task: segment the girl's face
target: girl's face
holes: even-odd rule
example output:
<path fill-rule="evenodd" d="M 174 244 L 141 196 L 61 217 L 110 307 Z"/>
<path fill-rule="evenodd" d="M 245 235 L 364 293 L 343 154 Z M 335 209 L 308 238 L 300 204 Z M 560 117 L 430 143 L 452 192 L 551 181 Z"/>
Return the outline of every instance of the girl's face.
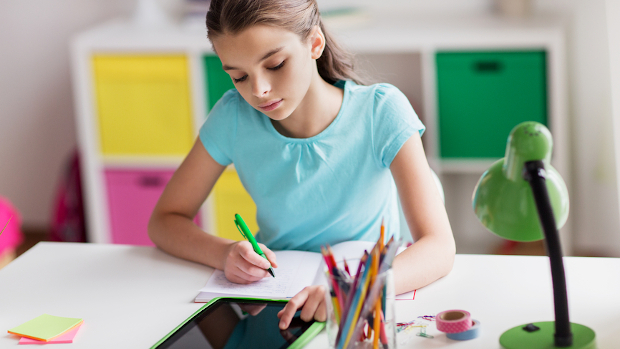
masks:
<path fill-rule="evenodd" d="M 256 109 L 265 114 L 273 120 L 283 120 L 292 114 L 303 100 L 310 86 L 316 66 L 315 60 L 317 50 L 312 44 L 315 40 L 302 41 L 298 35 L 285 29 L 264 25 L 254 25 L 235 35 L 225 34 L 214 38 L 212 42 L 215 50 L 223 64 L 223 68 L 230 76 L 235 86 L 243 98 Z"/>

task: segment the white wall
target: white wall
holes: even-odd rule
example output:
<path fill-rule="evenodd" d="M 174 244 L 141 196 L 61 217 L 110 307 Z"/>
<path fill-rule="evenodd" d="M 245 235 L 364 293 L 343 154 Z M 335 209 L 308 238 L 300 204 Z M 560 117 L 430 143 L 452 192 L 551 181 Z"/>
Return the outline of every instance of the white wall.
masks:
<path fill-rule="evenodd" d="M 406 10 L 414 13 L 433 14 L 458 14 L 479 13 L 483 11 L 488 11 L 493 8 L 493 3 L 489 0 L 434 0 L 430 1 L 424 0 L 384 0 L 380 1 L 372 0 L 316 0 L 321 11 L 342 7 L 352 7 L 361 6 L 372 9 L 376 11 L 393 11 L 391 10 L 401 11 Z"/>
<path fill-rule="evenodd" d="M 136 1 L 104 0 L 2 0 L 0 4 L 0 139 L 0 194 L 9 198 L 23 213 L 25 225 L 44 227 L 49 221 L 53 194 L 65 160 L 75 144 L 75 134 L 69 66 L 68 41 L 72 34 L 112 16 L 130 13 Z M 567 35 L 568 48 L 570 116 L 573 158 L 573 178 L 571 200 L 574 231 L 579 232 L 575 239 L 577 252 L 583 252 L 620 255 L 620 226 L 613 144 L 607 32 L 605 0 L 538 0 L 533 2 L 534 11 L 562 13 L 570 20 Z M 489 0 L 383 0 L 318 0 L 322 10 L 341 5 L 364 5 L 375 9 L 390 10 L 403 7 L 417 13 L 478 13 L 490 11 L 493 3 Z M 160 0 L 169 3 L 179 0 Z"/>
<path fill-rule="evenodd" d="M 608 34 L 610 69 L 612 112 L 612 121 L 614 133 L 614 137 L 616 166 L 616 183 L 620 182 L 620 2 L 616 0 L 607 0 L 606 5 Z M 620 234 L 617 233 L 611 237 L 617 250 L 619 244 Z"/>
<path fill-rule="evenodd" d="M 68 42 L 71 35 L 101 21 L 129 10 L 125 0 L 72 0 L 52 1 L 44 0 L 2 0 L 0 6 L 0 195 L 8 197 L 22 213 L 25 227 L 45 227 L 50 220 L 52 203 L 57 183 L 61 175 L 63 166 L 76 143 L 69 63 L 69 49 Z"/>
<path fill-rule="evenodd" d="M 610 83 L 610 66 L 607 35 L 606 5 L 604 0 L 581 1 L 577 0 L 539 0 L 536 7 L 540 11 L 563 12 L 569 19 L 569 29 L 567 35 L 567 52 L 569 71 L 569 107 L 572 126 L 572 161 L 573 175 L 571 199 L 571 212 L 574 224 L 573 230 L 576 234 L 574 241 L 576 252 L 620 256 L 620 224 L 618 212 L 618 192 L 616 182 L 611 110 Z"/>

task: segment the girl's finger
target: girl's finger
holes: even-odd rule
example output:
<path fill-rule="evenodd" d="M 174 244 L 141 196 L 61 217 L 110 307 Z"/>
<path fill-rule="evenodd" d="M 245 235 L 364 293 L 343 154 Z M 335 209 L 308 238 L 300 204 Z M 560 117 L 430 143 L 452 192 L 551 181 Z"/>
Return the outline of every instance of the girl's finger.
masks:
<path fill-rule="evenodd" d="M 315 320 L 322 322 L 326 321 L 327 317 L 327 311 L 326 306 L 325 299 L 323 296 L 323 299 L 316 312 L 314 315 Z"/>
<path fill-rule="evenodd" d="M 270 275 L 266 270 L 259 268 L 244 261 L 243 261 L 235 266 L 237 270 L 236 275 L 248 281 L 248 283 L 254 282 L 259 280 Z"/>
<path fill-rule="evenodd" d="M 248 284 L 262 279 L 262 277 L 253 275 L 245 272 L 240 268 L 236 265 L 232 265 L 230 268 L 225 271 L 225 275 L 228 280 L 234 283 L 243 284 Z"/>
<path fill-rule="evenodd" d="M 268 260 L 266 260 L 252 249 L 251 244 L 248 249 L 248 247 L 244 245 L 239 247 L 239 253 L 241 257 L 251 264 L 263 270 L 268 269 L 270 265 Z"/>
<path fill-rule="evenodd" d="M 262 250 L 265 254 L 269 261 L 272 267 L 277 268 L 276 256 L 274 252 L 272 251 L 264 245 L 263 244 L 259 244 Z"/>
<path fill-rule="evenodd" d="M 234 273 L 228 272 L 229 273 L 225 273 L 226 279 L 231 282 L 233 283 L 242 284 L 247 284 L 250 282 L 246 280 L 238 275 Z"/>
<path fill-rule="evenodd" d="M 242 284 L 247 284 L 248 282 L 238 275 L 234 273 L 230 272 L 226 272 L 225 275 L 227 280 L 233 283 Z"/>
<path fill-rule="evenodd" d="M 244 259 L 241 259 L 235 266 L 246 274 L 259 278 L 263 278 L 270 275 L 267 271 L 267 270 L 257 266 L 251 263 Z"/>
<path fill-rule="evenodd" d="M 307 299 L 303 307 L 301 312 L 300 317 L 303 321 L 309 322 L 313 319 L 320 308 L 324 306 L 323 303 L 325 297 L 323 293 L 324 292 L 323 287 L 319 286 L 317 287 L 313 287 L 309 289 L 309 294 Z"/>
<path fill-rule="evenodd" d="M 284 330 L 288 327 L 297 310 L 303 306 L 307 299 L 308 295 L 308 290 L 304 289 L 292 298 L 289 301 L 286 305 L 283 310 L 278 313 L 279 319 L 280 317 L 279 328 Z"/>

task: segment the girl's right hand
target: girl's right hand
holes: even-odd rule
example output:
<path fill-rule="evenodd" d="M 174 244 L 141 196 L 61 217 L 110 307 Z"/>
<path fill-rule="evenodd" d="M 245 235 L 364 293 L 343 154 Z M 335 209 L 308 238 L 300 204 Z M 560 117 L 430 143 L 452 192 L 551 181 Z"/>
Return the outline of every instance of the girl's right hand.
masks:
<path fill-rule="evenodd" d="M 277 267 L 275 254 L 265 246 L 259 243 L 260 248 L 265 254 L 269 261 L 266 260 L 253 250 L 251 243 L 247 241 L 239 241 L 230 245 L 226 257 L 224 268 L 225 275 L 228 280 L 235 283 L 248 284 L 259 280 L 265 277 L 272 277 L 267 270 L 270 265 L 275 268 Z"/>

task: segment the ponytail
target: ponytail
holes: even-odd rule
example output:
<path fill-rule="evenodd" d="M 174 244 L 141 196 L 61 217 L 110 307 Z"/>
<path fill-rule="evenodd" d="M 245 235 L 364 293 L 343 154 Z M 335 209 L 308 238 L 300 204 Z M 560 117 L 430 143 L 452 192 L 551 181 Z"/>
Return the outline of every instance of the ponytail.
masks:
<path fill-rule="evenodd" d="M 322 31 L 325 38 L 325 47 L 321 56 L 317 60 L 317 66 L 319 74 L 324 80 L 331 84 L 332 84 L 339 80 L 351 80 L 361 85 L 363 84 L 362 80 L 354 70 L 354 56 L 349 52 L 340 46 L 326 29 L 321 20 L 320 23 L 320 28 Z"/>

